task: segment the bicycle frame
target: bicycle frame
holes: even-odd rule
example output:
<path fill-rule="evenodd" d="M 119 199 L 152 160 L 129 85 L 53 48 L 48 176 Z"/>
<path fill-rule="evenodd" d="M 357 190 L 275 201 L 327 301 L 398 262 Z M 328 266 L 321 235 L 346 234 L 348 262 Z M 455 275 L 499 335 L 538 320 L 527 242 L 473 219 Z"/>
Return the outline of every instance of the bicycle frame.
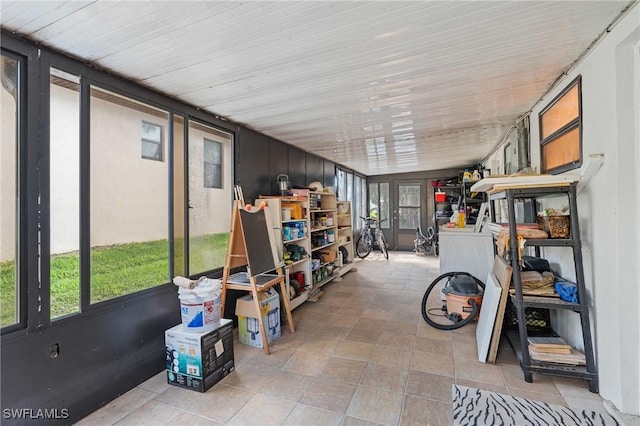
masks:
<path fill-rule="evenodd" d="M 380 220 L 376 218 L 368 217 L 361 217 L 364 222 L 364 227 L 360 230 L 360 235 L 356 243 L 356 253 L 360 258 L 364 258 L 371 252 L 374 243 L 377 245 L 384 257 L 388 259 L 388 251 L 386 242 L 383 234 L 379 226 L 385 219 Z"/>

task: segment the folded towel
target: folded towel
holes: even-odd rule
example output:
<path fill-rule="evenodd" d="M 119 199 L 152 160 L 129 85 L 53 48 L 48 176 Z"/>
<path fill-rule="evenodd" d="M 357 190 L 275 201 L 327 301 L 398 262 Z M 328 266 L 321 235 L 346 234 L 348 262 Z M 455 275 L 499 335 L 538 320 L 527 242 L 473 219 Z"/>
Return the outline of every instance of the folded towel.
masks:
<path fill-rule="evenodd" d="M 578 289 L 576 284 L 569 281 L 557 280 L 554 284 L 555 291 L 557 292 L 561 299 L 565 301 L 574 303 L 578 303 Z"/>

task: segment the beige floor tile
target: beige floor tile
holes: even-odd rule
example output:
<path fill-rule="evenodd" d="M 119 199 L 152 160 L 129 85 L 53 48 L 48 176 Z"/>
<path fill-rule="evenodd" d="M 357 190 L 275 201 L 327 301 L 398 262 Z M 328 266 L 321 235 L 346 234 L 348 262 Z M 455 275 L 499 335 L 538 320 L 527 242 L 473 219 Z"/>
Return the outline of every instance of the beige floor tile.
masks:
<path fill-rule="evenodd" d="M 341 426 L 376 426 L 381 425 L 378 423 L 374 423 L 348 416 L 344 416 Z"/>
<path fill-rule="evenodd" d="M 348 383 L 357 384 L 360 382 L 367 366 L 367 362 L 336 357 L 329 357 L 324 368 L 319 375 L 320 377 L 332 379 Z"/>
<path fill-rule="evenodd" d="M 555 394 L 551 394 L 535 392 L 516 388 L 508 388 L 509 395 L 516 397 L 523 398 L 530 400 L 548 403 L 549 404 L 561 406 L 568 406 L 567 402 L 564 399 L 559 393 Z"/>
<path fill-rule="evenodd" d="M 373 352 L 375 345 L 367 343 L 353 341 L 349 341 L 345 340 L 337 345 L 334 351 L 334 356 L 364 361 L 369 361 Z"/>
<path fill-rule="evenodd" d="M 406 388 L 407 382 L 409 375 L 409 370 L 392 367 L 388 367 L 371 363 L 368 364 L 361 381 L 360 385 L 377 388 L 388 391 L 404 393 Z"/>
<path fill-rule="evenodd" d="M 462 379 L 456 378 L 454 382 L 458 385 L 490 391 L 507 395 L 508 393 L 506 386 L 502 385 L 495 385 L 483 383 Z"/>
<path fill-rule="evenodd" d="M 413 350 L 416 340 L 415 334 L 405 334 L 400 332 L 401 328 L 399 331 L 384 331 L 380 336 L 377 342 L 379 346 L 380 345 L 391 346 L 396 347 L 407 350 Z"/>
<path fill-rule="evenodd" d="M 161 403 L 153 401 L 149 401 L 131 413 L 127 415 L 114 424 L 120 426 L 140 426 L 167 425 L 172 423 L 176 417 L 181 411 L 171 406 Z"/>
<path fill-rule="evenodd" d="M 455 337 L 452 342 L 453 346 L 453 351 L 454 359 L 456 360 L 460 359 L 463 363 L 466 360 L 478 360 L 478 355 L 477 344 L 474 336 L 473 342 L 469 341 L 457 341 Z"/>
<path fill-rule="evenodd" d="M 353 328 L 374 328 L 379 330 L 383 330 L 385 326 L 389 321 L 381 319 L 360 318 Z"/>
<path fill-rule="evenodd" d="M 365 343 L 376 344 L 380 336 L 380 328 L 368 327 L 361 327 L 355 326 L 351 331 L 346 337 L 345 340 L 359 341 Z"/>
<path fill-rule="evenodd" d="M 136 387 L 131 390 L 120 397 L 110 402 L 84 419 L 80 420 L 77 424 L 82 425 L 96 425 L 94 424 L 110 425 L 115 423 L 142 406 L 159 394 Z"/>
<path fill-rule="evenodd" d="M 138 387 L 149 391 L 157 393 L 161 393 L 173 385 L 169 385 L 167 381 L 167 372 L 163 370 L 163 371 L 155 375 L 149 379 L 137 386 Z"/>
<path fill-rule="evenodd" d="M 299 402 L 316 407 L 343 413 L 345 412 L 349 404 L 356 389 L 356 385 L 323 378 L 318 378 L 311 384 Z"/>
<path fill-rule="evenodd" d="M 422 398 L 416 396 L 408 395 L 405 398 L 400 425 L 405 426 L 445 426 L 453 424 L 452 413 L 452 407 L 451 402 L 446 403 Z"/>
<path fill-rule="evenodd" d="M 390 367 L 394 367 L 402 369 L 408 369 L 411 364 L 412 352 L 413 351 L 391 346 L 378 345 L 373 352 L 369 362 Z"/>
<path fill-rule="evenodd" d="M 258 354 L 264 352 L 259 348 L 255 348 L 248 345 L 242 344 L 236 340 L 234 343 L 234 363 L 236 368 L 243 365 L 249 361 Z"/>
<path fill-rule="evenodd" d="M 222 423 L 226 423 L 256 394 L 252 391 L 229 386 L 219 383 L 205 393 L 205 399 L 203 399 L 195 406 L 190 411 L 207 418 Z"/>
<path fill-rule="evenodd" d="M 404 394 L 399 392 L 391 392 L 363 386 L 359 386 L 354 395 L 346 414 L 349 416 L 386 425 L 397 425 L 401 415 L 404 396 Z"/>
<path fill-rule="evenodd" d="M 594 399 L 589 398 L 567 397 L 563 397 L 569 408 L 576 410 L 581 410 L 601 412 L 607 412 L 606 408 L 605 408 L 603 403 L 602 398 Z M 640 418 L 637 418 L 636 424 L 640 425 Z M 633 424 L 632 422 L 627 424 Z"/>
<path fill-rule="evenodd" d="M 330 315 L 325 321 L 326 325 L 330 325 L 344 327 L 352 327 L 358 322 L 360 315 L 359 311 L 354 310 L 346 314 L 338 313 Z"/>
<path fill-rule="evenodd" d="M 281 337 L 270 345 L 271 348 L 275 348 L 276 346 L 282 349 L 288 349 L 297 350 L 301 346 L 309 339 L 311 338 L 312 334 L 304 333 L 306 332 L 297 331 L 294 333 L 289 332 L 287 328 L 287 331 L 282 332 Z M 261 351 L 263 349 L 258 349 Z"/>
<path fill-rule="evenodd" d="M 201 426 L 208 426 L 223 425 L 223 423 L 219 423 L 213 420 L 202 417 L 196 414 L 185 412 L 180 412 L 171 422 L 166 424 L 171 426 L 178 425 Z"/>
<path fill-rule="evenodd" d="M 318 337 L 316 334 L 315 336 L 306 341 L 299 349 L 301 351 L 318 353 L 323 354 L 330 354 L 334 353 L 336 347 L 341 341 L 341 339 L 335 339 L 323 337 Z"/>
<path fill-rule="evenodd" d="M 412 395 L 443 402 L 451 402 L 451 391 L 454 381 L 453 377 L 439 375 L 417 371 L 411 371 L 409 377 L 406 393 Z"/>
<path fill-rule="evenodd" d="M 295 401 L 299 400 L 306 390 L 314 381 L 314 377 L 307 375 L 289 372 L 285 371 L 281 371 L 273 377 L 270 381 L 266 383 L 259 389 L 258 393 L 271 395 Z"/>
<path fill-rule="evenodd" d="M 317 376 L 323 369 L 329 356 L 313 352 L 306 352 L 298 351 L 292 356 L 281 369 L 290 372 L 303 374 L 311 376 Z"/>
<path fill-rule="evenodd" d="M 270 354 L 266 355 L 262 350 L 251 359 L 251 363 L 254 364 L 261 365 L 277 369 L 282 367 L 291 357 L 295 352 L 294 350 L 290 349 L 283 348 L 277 345 L 270 346 Z"/>
<path fill-rule="evenodd" d="M 549 376 L 538 374 L 533 374 L 533 383 L 528 383 L 524 380 L 524 376 L 521 367 L 505 365 L 500 367 L 503 376 L 505 385 L 511 390 L 515 388 L 530 392 L 534 392 L 560 396 L 560 392 L 556 386 L 551 376 Z"/>
<path fill-rule="evenodd" d="M 435 339 L 446 340 L 448 341 L 452 340 L 452 335 L 449 331 L 441 330 L 437 329 L 427 324 L 427 323 L 423 321 L 418 323 L 417 330 L 417 337 L 425 337 Z"/>
<path fill-rule="evenodd" d="M 477 382 L 495 385 L 505 385 L 503 378 L 502 372 L 499 366 L 482 363 L 475 359 L 465 360 L 467 359 L 456 359 L 455 368 L 455 375 L 456 379 L 472 380 Z"/>
<path fill-rule="evenodd" d="M 362 318 L 375 319 L 383 320 L 387 321 L 395 319 L 393 315 L 393 311 L 387 310 L 381 310 L 377 308 L 366 308 L 363 312 L 361 316 Z"/>
<path fill-rule="evenodd" d="M 213 420 L 202 417 L 197 414 L 189 413 L 182 411 L 173 419 L 171 423 L 166 423 L 171 426 L 178 425 L 201 426 L 214 426 L 218 425 L 221 426 L 225 423 L 219 423 Z"/>
<path fill-rule="evenodd" d="M 278 370 L 269 367 L 253 364 L 245 364 L 223 379 L 220 383 L 252 391 L 258 390 L 274 376 Z"/>
<path fill-rule="evenodd" d="M 413 370 L 454 377 L 454 368 L 453 357 L 449 355 L 441 355 L 428 353 L 426 352 L 414 351 L 410 369 Z"/>
<path fill-rule="evenodd" d="M 284 422 L 283 425 L 298 426 L 304 425 L 312 426 L 316 425 L 329 426 L 339 426 L 342 420 L 343 414 L 302 404 L 298 404 Z"/>
<path fill-rule="evenodd" d="M 188 389 L 181 388 L 174 386 L 172 386 L 160 394 L 156 395 L 153 399 L 155 402 L 159 402 L 188 411 L 193 410 L 201 404 L 201 402 L 207 399 L 206 393 L 202 393 Z"/>
<path fill-rule="evenodd" d="M 439 339 L 424 337 L 417 337 L 414 350 L 428 353 L 440 355 L 453 356 L 453 345 L 451 341 Z"/>
<path fill-rule="evenodd" d="M 409 334 L 413 336 L 416 336 L 418 326 L 418 322 L 414 319 L 414 321 L 410 322 L 397 321 L 395 320 L 385 321 L 383 329 L 388 332 L 404 334 Z"/>
<path fill-rule="evenodd" d="M 318 338 L 338 340 L 343 340 L 348 334 L 351 330 L 351 327 L 344 327 L 336 326 L 324 325 L 320 328 L 314 333 L 313 338 Z"/>
<path fill-rule="evenodd" d="M 281 425 L 293 410 L 297 404 L 293 401 L 287 400 L 280 398 L 259 394 L 255 394 L 248 402 L 227 424 L 239 426 L 254 426 L 258 424 L 266 426 L 271 425 Z"/>
<path fill-rule="evenodd" d="M 565 398 L 572 398 L 589 399 L 601 401 L 602 399 L 599 394 L 590 392 L 588 385 L 588 381 L 582 379 L 561 377 L 552 377 L 552 379 L 560 393 Z"/>

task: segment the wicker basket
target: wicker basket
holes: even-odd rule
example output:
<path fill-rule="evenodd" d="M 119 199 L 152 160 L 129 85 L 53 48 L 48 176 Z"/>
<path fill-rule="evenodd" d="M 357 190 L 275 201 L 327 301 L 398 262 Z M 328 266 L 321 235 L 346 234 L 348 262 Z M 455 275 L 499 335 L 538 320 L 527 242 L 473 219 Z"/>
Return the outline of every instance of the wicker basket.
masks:
<path fill-rule="evenodd" d="M 550 238 L 570 238 L 570 216 L 566 215 L 564 216 L 537 216 L 536 223 L 537 221 L 538 228 L 548 233 Z"/>

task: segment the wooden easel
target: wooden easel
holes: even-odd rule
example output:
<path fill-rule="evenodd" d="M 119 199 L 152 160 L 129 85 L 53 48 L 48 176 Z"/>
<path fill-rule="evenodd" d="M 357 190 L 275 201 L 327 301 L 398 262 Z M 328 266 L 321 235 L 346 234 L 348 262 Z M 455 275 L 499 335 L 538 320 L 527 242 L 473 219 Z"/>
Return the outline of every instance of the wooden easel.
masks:
<path fill-rule="evenodd" d="M 258 316 L 259 328 L 262 339 L 264 353 L 269 355 L 269 350 L 265 326 L 260 310 L 260 301 L 258 297 L 258 293 L 279 284 L 290 331 L 295 332 L 285 281 L 281 266 L 269 237 L 270 233 L 266 221 L 268 217 L 264 210 L 256 210 L 252 212 L 245 209 L 241 200 L 234 201 L 226 261 L 223 272 L 221 299 L 221 308 L 223 317 L 226 298 L 227 289 L 247 291 L 251 291 Z M 248 283 L 229 281 L 231 269 L 247 265 Z"/>

